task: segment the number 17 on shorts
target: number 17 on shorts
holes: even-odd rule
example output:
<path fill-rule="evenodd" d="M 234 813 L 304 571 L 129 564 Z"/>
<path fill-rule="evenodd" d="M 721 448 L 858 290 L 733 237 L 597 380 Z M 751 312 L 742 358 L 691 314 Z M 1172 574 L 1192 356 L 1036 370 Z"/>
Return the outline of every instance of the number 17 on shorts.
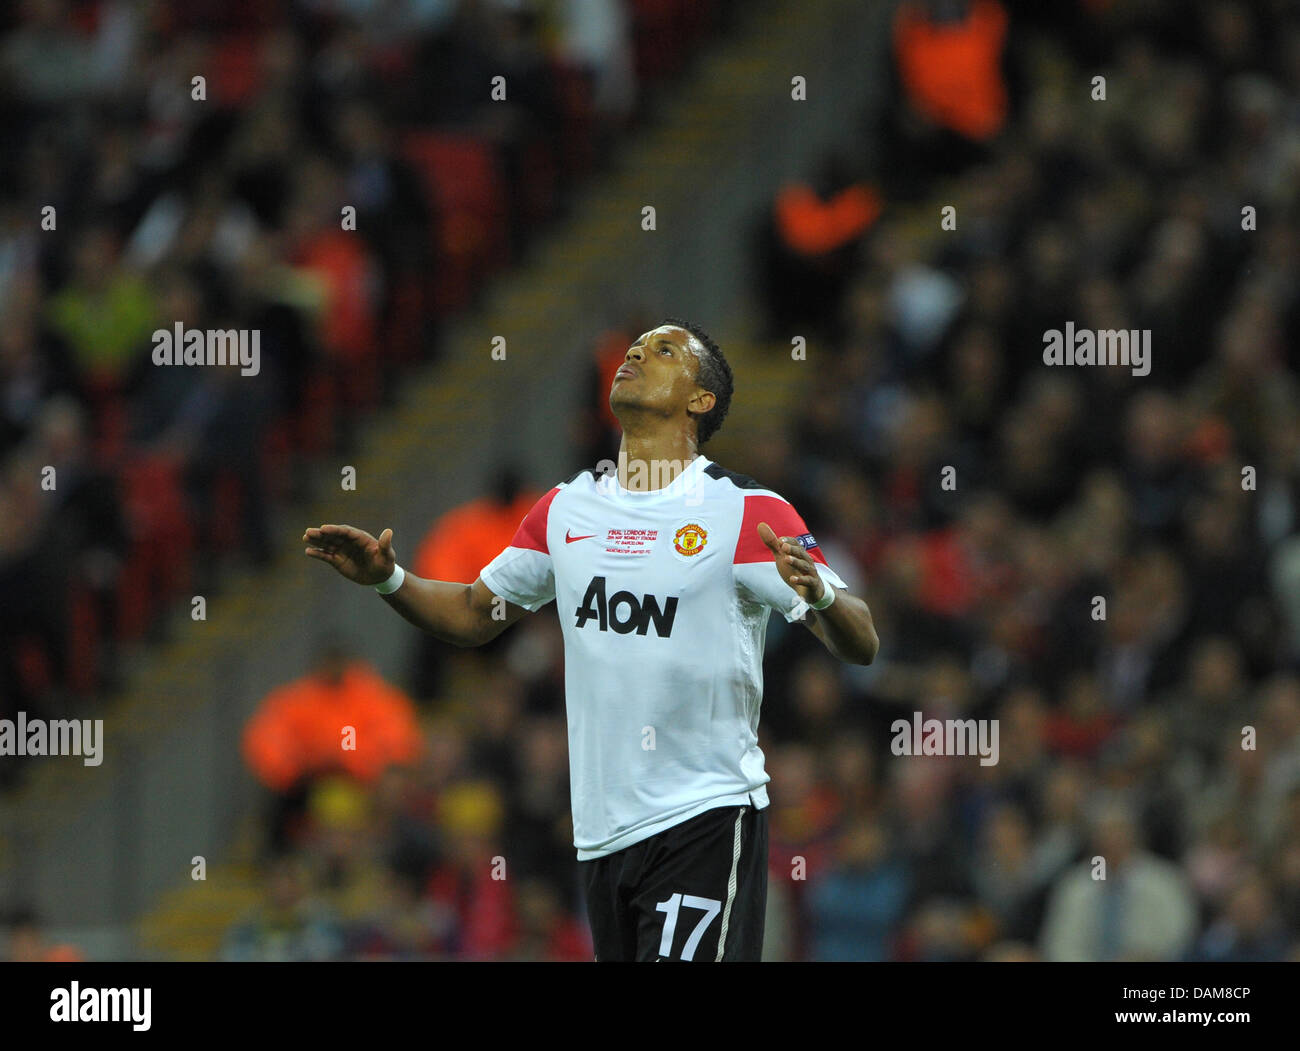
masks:
<path fill-rule="evenodd" d="M 582 864 L 597 961 L 690 962 L 758 961 L 761 957 L 767 890 L 767 812 L 748 805 L 716 807 L 619 852 Z"/>

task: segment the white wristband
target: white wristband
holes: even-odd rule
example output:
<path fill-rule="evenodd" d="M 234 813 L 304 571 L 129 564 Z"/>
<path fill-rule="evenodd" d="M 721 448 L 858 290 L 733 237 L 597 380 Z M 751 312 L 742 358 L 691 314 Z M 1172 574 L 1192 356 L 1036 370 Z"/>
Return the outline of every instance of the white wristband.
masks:
<path fill-rule="evenodd" d="M 818 611 L 824 610 L 828 607 L 835 601 L 836 594 L 836 590 L 832 585 L 825 588 L 826 593 L 820 601 L 814 604 L 810 604 L 812 609 Z"/>
<path fill-rule="evenodd" d="M 400 565 L 395 564 L 395 568 L 392 574 L 387 580 L 380 584 L 374 586 L 374 590 L 378 593 L 382 595 L 390 594 L 399 589 L 404 581 L 405 572 Z"/>

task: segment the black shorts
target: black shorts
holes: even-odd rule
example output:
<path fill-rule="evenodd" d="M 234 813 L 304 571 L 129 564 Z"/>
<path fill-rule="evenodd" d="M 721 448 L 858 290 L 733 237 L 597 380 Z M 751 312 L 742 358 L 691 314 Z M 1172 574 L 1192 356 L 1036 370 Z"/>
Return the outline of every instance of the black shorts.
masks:
<path fill-rule="evenodd" d="M 605 857 L 580 863 L 597 962 L 629 961 L 759 961 L 762 950 L 767 891 L 768 813 L 750 806 L 727 805 L 705 811 L 691 819 Z"/>

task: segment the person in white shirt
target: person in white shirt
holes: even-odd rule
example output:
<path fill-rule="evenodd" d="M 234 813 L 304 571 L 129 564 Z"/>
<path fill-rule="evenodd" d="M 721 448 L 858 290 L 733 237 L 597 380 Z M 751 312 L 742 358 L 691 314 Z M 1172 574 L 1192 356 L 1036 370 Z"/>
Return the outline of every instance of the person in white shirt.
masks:
<path fill-rule="evenodd" d="M 806 626 L 842 661 L 870 665 L 880 646 L 866 602 L 849 594 L 796 510 L 780 494 L 714 463 L 699 451 L 728 413 L 733 384 L 730 367 L 708 333 L 689 322 L 672 318 L 634 341 L 611 387 L 610 404 L 623 429 L 617 468 L 582 470 L 538 499 L 509 544 L 470 585 L 420 579 L 398 567 L 389 528 L 377 538 L 350 526 L 324 525 L 305 532 L 306 554 L 330 564 L 350 581 L 375 587 L 401 616 L 439 638 L 460 646 L 482 645 L 526 614 L 554 601 L 563 629 L 574 836 L 598 960 L 758 960 L 761 956 L 767 873 L 767 776 L 757 740 L 765 633 L 770 609 Z"/>

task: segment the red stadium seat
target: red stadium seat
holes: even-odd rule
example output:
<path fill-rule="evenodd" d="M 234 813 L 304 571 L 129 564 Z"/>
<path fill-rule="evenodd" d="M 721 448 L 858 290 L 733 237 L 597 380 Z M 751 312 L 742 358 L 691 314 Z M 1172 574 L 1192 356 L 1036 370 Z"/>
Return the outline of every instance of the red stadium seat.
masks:
<path fill-rule="evenodd" d="M 592 89 L 587 76 L 583 71 L 565 62 L 556 60 L 551 65 L 551 73 L 562 117 L 562 128 L 559 138 L 562 178 L 567 181 L 577 179 L 588 173 L 594 165 L 595 147 L 593 135 Z"/>
<path fill-rule="evenodd" d="M 120 578 L 117 595 L 119 637 L 123 639 L 138 638 L 145 632 L 156 608 L 188 586 L 191 578 L 190 560 L 194 545 L 193 525 L 181 482 L 179 465 L 169 459 L 156 456 L 141 456 L 125 463 L 121 474 L 124 506 L 131 540 L 126 562 Z"/>
<path fill-rule="evenodd" d="M 28 697 L 38 697 L 46 695 L 53 686 L 52 662 L 46 646 L 34 636 L 27 635 L 19 638 L 14 642 L 15 663 L 21 691 Z"/>
<path fill-rule="evenodd" d="M 526 147 L 522 176 L 522 220 L 531 227 L 541 223 L 555 213 L 557 201 L 558 175 L 556 148 L 550 139 L 536 138 Z"/>
<path fill-rule="evenodd" d="M 306 378 L 300 407 L 290 424 L 293 440 L 300 452 L 308 456 L 329 452 L 333 449 L 338 413 L 335 378 L 326 371 L 317 371 Z"/>
<path fill-rule="evenodd" d="M 84 386 L 90 405 L 92 424 L 92 440 L 96 462 L 101 466 L 110 466 L 119 460 L 125 447 L 127 431 L 127 410 L 120 383 L 116 377 L 107 374 L 97 375 L 91 374 L 84 379 Z"/>
<path fill-rule="evenodd" d="M 433 288 L 434 308 L 440 313 L 466 306 L 485 277 L 508 261 L 507 200 L 495 152 L 489 144 L 468 135 L 418 131 L 407 134 L 402 153 L 420 174 L 438 215 L 436 236 L 439 260 Z"/>
<path fill-rule="evenodd" d="M 404 367 L 419 360 L 423 352 L 422 336 L 427 300 L 424 284 L 415 272 L 401 272 L 393 275 L 394 283 L 391 314 L 387 327 L 387 337 L 383 342 L 381 353 L 388 363 L 399 367 Z"/>
<path fill-rule="evenodd" d="M 632 0 L 634 27 L 634 43 L 636 75 L 639 83 L 651 83 L 679 70 L 685 60 L 687 48 L 681 31 L 682 9 L 681 0 Z"/>
<path fill-rule="evenodd" d="M 269 499 L 276 502 L 290 499 L 292 490 L 288 480 L 292 459 L 292 423 L 287 417 L 281 416 L 268 427 L 263 437 L 260 451 Z"/>
<path fill-rule="evenodd" d="M 683 40 L 692 46 L 699 44 L 707 34 L 712 23 L 714 0 L 684 0 L 680 7 L 680 24 Z"/>
<path fill-rule="evenodd" d="M 68 597 L 69 629 L 67 657 L 67 675 L 69 688 L 78 694 L 87 695 L 93 692 L 98 685 L 99 652 L 102 641 L 102 628 L 94 592 L 78 580 L 71 585 Z"/>
<path fill-rule="evenodd" d="M 208 90 L 209 96 L 220 108 L 229 109 L 243 108 L 256 98 L 262 89 L 262 76 L 260 56 L 261 41 L 257 36 L 248 34 L 226 36 L 215 47 L 210 66 Z"/>
<path fill-rule="evenodd" d="M 214 493 L 210 542 L 214 551 L 224 553 L 238 549 L 241 538 L 241 513 L 245 497 L 243 480 L 240 471 L 227 467 L 218 470 L 213 481 Z"/>

